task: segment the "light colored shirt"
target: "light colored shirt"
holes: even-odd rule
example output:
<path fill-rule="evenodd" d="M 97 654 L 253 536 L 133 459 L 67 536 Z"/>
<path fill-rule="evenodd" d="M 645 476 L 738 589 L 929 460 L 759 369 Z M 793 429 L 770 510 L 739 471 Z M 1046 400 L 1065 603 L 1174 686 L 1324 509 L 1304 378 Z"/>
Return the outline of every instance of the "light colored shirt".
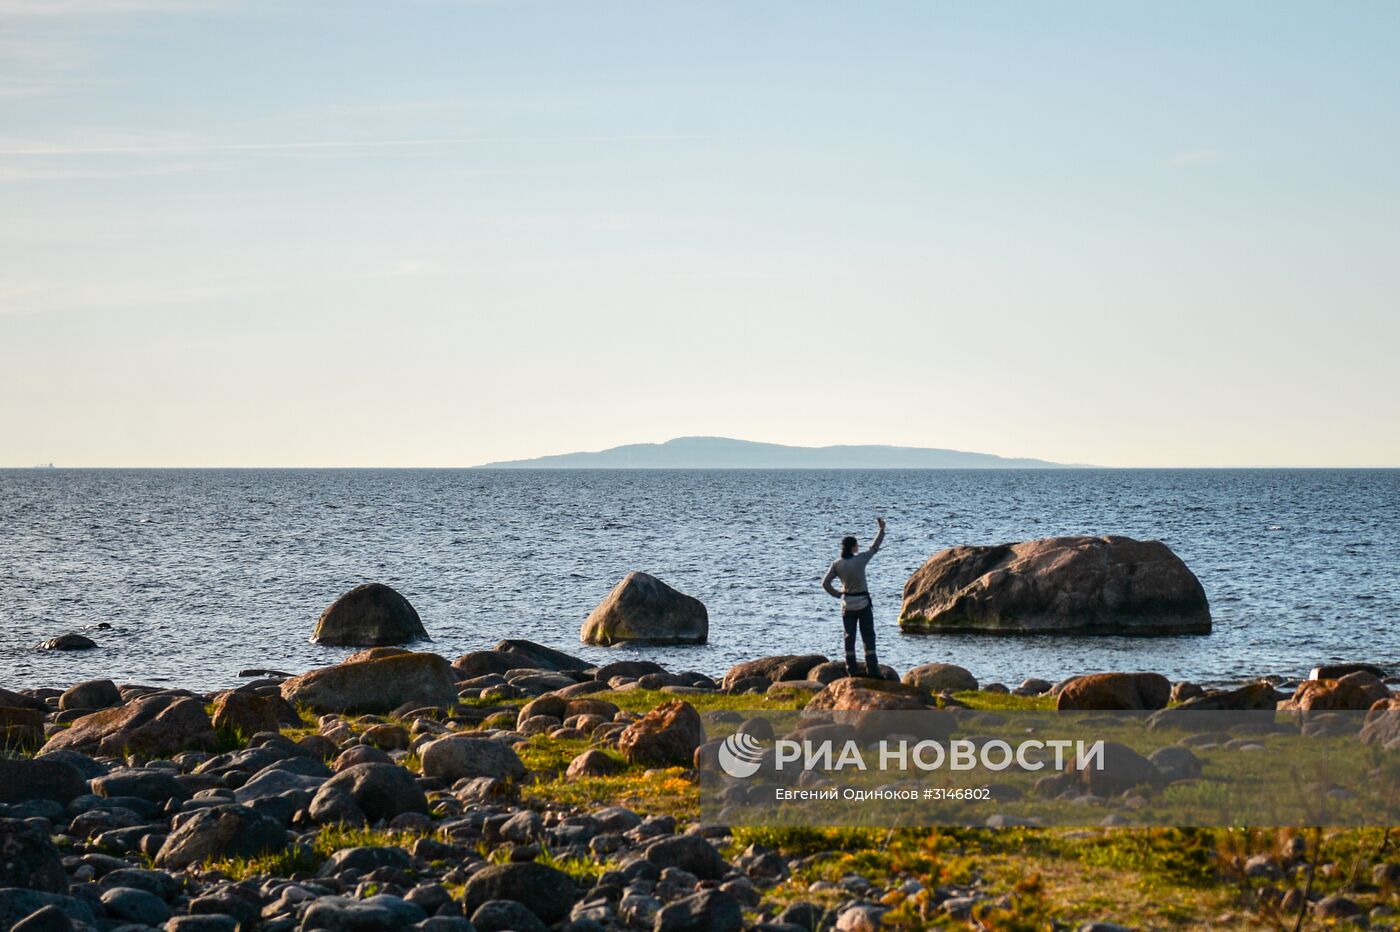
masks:
<path fill-rule="evenodd" d="M 831 595 L 841 599 L 843 612 L 864 609 L 870 605 L 866 575 L 866 564 L 879 551 L 885 535 L 883 527 L 876 536 L 867 550 L 834 561 L 822 581 L 822 588 Z M 838 590 L 832 582 L 839 578 L 843 587 Z"/>

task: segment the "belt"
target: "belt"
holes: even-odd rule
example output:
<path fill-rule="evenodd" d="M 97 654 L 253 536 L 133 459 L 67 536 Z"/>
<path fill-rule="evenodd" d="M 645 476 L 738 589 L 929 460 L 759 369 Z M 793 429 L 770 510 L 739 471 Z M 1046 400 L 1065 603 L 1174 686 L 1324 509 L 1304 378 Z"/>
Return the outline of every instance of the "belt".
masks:
<path fill-rule="evenodd" d="M 851 592 L 847 591 L 842 593 L 842 597 L 861 596 L 868 597 L 869 595 L 868 591 Z"/>

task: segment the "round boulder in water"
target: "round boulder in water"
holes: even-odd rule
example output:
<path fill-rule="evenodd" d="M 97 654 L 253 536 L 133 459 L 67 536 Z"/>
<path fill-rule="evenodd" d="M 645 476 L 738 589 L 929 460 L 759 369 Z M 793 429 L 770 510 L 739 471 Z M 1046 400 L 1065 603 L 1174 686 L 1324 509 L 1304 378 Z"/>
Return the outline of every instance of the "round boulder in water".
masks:
<path fill-rule="evenodd" d="M 591 613 L 582 626 L 581 641 L 587 644 L 606 646 L 624 643 L 659 645 L 707 643 L 708 617 L 706 608 L 699 600 L 676 590 L 649 574 L 633 571 L 625 577 Z"/>
<path fill-rule="evenodd" d="M 405 597 L 389 586 L 377 582 L 358 586 L 336 599 L 320 616 L 312 639 L 313 643 L 336 646 L 375 646 L 407 643 L 417 639 L 427 639 L 428 635 L 417 612 Z"/>

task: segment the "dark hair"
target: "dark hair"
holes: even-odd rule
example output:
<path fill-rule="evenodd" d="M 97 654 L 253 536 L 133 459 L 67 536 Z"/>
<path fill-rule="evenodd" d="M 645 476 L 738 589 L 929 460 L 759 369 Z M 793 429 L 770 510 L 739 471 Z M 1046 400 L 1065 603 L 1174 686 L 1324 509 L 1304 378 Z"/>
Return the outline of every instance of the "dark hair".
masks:
<path fill-rule="evenodd" d="M 858 544 L 857 538 L 853 536 L 845 536 L 841 542 L 841 554 L 842 558 L 847 558 L 853 555 Z"/>

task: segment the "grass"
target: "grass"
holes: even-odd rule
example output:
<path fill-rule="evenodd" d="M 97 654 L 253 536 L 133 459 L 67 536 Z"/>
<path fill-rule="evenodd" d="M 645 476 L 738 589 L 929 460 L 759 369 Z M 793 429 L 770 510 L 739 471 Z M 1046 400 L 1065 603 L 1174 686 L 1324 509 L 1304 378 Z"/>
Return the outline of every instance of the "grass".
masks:
<path fill-rule="evenodd" d="M 392 846 L 407 847 L 420 837 L 436 837 L 431 833 L 412 831 L 402 832 L 341 825 L 322 826 L 309 845 L 291 844 L 282 851 L 252 857 L 227 859 L 208 863 L 207 868 L 223 872 L 236 881 L 259 877 L 287 877 L 296 872 L 308 872 L 316 870 L 335 852 L 347 848 L 377 846 Z"/>
<path fill-rule="evenodd" d="M 769 905 L 808 900 L 833 906 L 851 895 L 847 890 L 811 891 L 814 881 L 838 884 L 844 875 L 856 872 L 878 888 L 898 888 L 910 878 L 923 885 L 923 892 L 882 894 L 888 909 L 882 926 L 893 929 L 968 928 L 1017 932 L 1107 920 L 1141 928 L 1221 929 L 1290 928 L 1296 916 L 1284 916 L 1269 902 L 1303 881 L 1296 867 L 1273 881 L 1245 877 L 1243 864 L 1253 854 L 1278 852 L 1295 830 L 1199 829 L 991 829 L 737 826 L 726 852 L 732 858 L 752 843 L 779 850 L 787 860 L 803 859 L 790 878 L 764 893 Z M 643 815 L 673 815 L 683 824 L 699 819 L 699 790 L 683 768 L 655 769 L 627 765 L 618 775 L 570 780 L 561 776 L 571 759 L 592 746 L 586 739 L 558 739 L 536 734 L 517 747 L 522 760 L 539 779 L 520 787 L 524 805 L 592 809 L 619 804 Z M 1312 884 L 1314 897 L 1341 891 L 1370 907 L 1379 903 L 1400 909 L 1400 892 L 1365 887 L 1372 862 L 1397 859 L 1400 833 L 1371 829 L 1323 832 L 1321 867 Z M 230 860 L 211 865 L 238 879 L 316 870 L 335 850 L 362 845 L 410 844 L 419 834 L 341 827 L 324 828 L 310 844 L 257 858 Z M 795 691 L 762 696 L 711 694 L 677 696 L 655 690 L 592 693 L 632 712 L 644 712 L 679 697 L 701 711 L 789 711 L 803 708 L 811 694 Z M 1053 709 L 1054 699 L 967 691 L 955 697 L 970 708 L 991 711 L 1036 711 Z M 972 887 L 987 896 L 969 919 L 949 916 L 932 891 L 941 886 Z M 589 885 L 613 864 L 589 858 L 566 857 L 545 849 L 538 859 Z M 1206 780 L 1194 788 L 1174 788 L 1163 795 L 1220 792 Z M 461 705 L 519 706 L 523 700 L 468 702 Z M 315 718 L 303 713 L 306 734 L 315 731 Z M 1204 798 L 1188 798 L 1180 804 L 1202 806 Z M 504 850 L 483 852 L 493 860 L 505 857 Z M 622 761 L 617 752 L 603 746 L 602 752 Z"/>

